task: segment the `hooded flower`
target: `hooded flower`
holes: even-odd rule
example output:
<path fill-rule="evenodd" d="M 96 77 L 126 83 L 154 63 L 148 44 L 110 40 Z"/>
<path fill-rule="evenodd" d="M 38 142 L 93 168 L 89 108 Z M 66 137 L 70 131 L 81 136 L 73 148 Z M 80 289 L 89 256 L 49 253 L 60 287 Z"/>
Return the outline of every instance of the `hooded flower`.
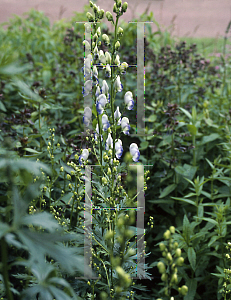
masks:
<path fill-rule="evenodd" d="M 108 102 L 110 102 L 110 94 L 108 93 L 109 89 L 108 85 L 106 81 L 107 80 L 103 80 L 102 85 L 101 92 L 106 95 L 108 95 L 108 99 L 107 97 Z"/>
<path fill-rule="evenodd" d="M 132 110 L 133 106 L 134 106 L 134 102 L 132 92 L 129 91 L 125 93 L 124 99 L 126 107 L 128 110 Z"/>
<path fill-rule="evenodd" d="M 97 140 L 98 135 L 99 137 L 99 127 L 97 123 L 96 128 L 96 132 L 98 133 L 94 133 L 94 138 L 96 142 Z M 101 134 L 101 141 L 103 141 L 103 138 Z"/>
<path fill-rule="evenodd" d="M 110 123 L 109 122 L 108 117 L 105 113 L 102 117 L 102 123 L 104 132 L 105 131 L 110 127 Z"/>
<path fill-rule="evenodd" d="M 115 148 L 116 154 L 117 159 L 120 159 L 122 155 L 123 151 L 122 142 L 119 138 L 118 140 L 115 144 Z"/>
<path fill-rule="evenodd" d="M 97 98 L 101 93 L 100 88 L 101 87 L 97 86 L 96 93 L 95 94 Z"/>
<path fill-rule="evenodd" d="M 138 147 L 136 143 L 132 143 L 130 146 L 130 152 L 132 156 L 133 161 L 138 162 L 140 155 L 140 153 Z"/>
<path fill-rule="evenodd" d="M 114 113 L 114 117 L 116 121 L 118 121 L 117 125 L 120 125 L 121 123 L 121 114 L 119 110 L 119 106 L 117 106 L 117 108 L 115 112 Z"/>
<path fill-rule="evenodd" d="M 123 88 L 123 85 L 122 85 L 120 80 L 120 76 L 118 75 L 115 82 L 115 88 L 116 92 L 121 92 Z"/>
<path fill-rule="evenodd" d="M 87 106 L 84 110 L 83 123 L 87 126 L 89 126 L 92 116 L 92 112 L 90 108 L 88 107 Z"/>
<path fill-rule="evenodd" d="M 92 76 L 94 81 L 97 81 L 97 84 L 99 82 L 98 77 L 98 73 L 97 68 L 94 64 L 93 68 L 93 72 Z"/>
<path fill-rule="evenodd" d="M 79 158 L 79 162 L 81 166 L 82 164 L 82 160 L 86 161 L 87 160 L 89 155 L 89 151 L 86 149 L 85 148 L 82 152 L 82 153 Z"/>
<path fill-rule="evenodd" d="M 124 134 L 128 135 L 129 133 L 130 127 L 129 123 L 129 119 L 127 117 L 123 117 L 121 121 L 121 128 Z"/>
<path fill-rule="evenodd" d="M 104 94 L 100 94 L 102 95 L 99 95 L 98 99 L 97 97 L 96 108 L 98 113 L 101 114 L 103 113 L 105 106 L 107 102 L 106 96 Z"/>
<path fill-rule="evenodd" d="M 82 92 L 83 96 L 84 97 L 88 95 L 89 95 L 90 91 L 91 93 L 92 87 L 92 81 L 91 80 L 87 80 L 84 85 L 83 90 Z"/>
<path fill-rule="evenodd" d="M 108 137 L 106 141 L 105 148 L 106 150 L 110 150 L 108 149 L 113 147 L 113 141 L 110 133 L 109 132 Z"/>

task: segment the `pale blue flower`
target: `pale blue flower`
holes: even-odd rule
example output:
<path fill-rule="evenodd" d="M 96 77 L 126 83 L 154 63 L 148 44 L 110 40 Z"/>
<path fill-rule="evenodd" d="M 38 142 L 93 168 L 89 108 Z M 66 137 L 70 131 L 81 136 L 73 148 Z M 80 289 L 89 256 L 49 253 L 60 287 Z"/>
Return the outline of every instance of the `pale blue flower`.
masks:
<path fill-rule="evenodd" d="M 113 140 L 110 133 L 109 132 L 108 137 L 106 141 L 105 148 L 106 150 L 110 150 L 108 149 L 113 147 Z"/>
<path fill-rule="evenodd" d="M 121 92 L 123 88 L 123 85 L 122 85 L 120 80 L 120 76 L 118 75 L 115 82 L 115 88 L 116 92 Z"/>
<path fill-rule="evenodd" d="M 114 117 L 117 122 L 118 120 L 118 123 L 116 124 L 120 125 L 121 123 L 121 114 L 119 110 L 119 106 L 117 106 L 117 108 L 115 112 L 114 113 Z"/>
<path fill-rule="evenodd" d="M 108 117 L 105 113 L 102 117 L 102 123 L 104 132 L 105 131 L 110 127 L 110 123 L 109 122 Z"/>
<path fill-rule="evenodd" d="M 115 144 L 115 148 L 116 154 L 117 159 L 120 159 L 122 155 L 123 151 L 122 142 L 119 138 L 118 140 Z"/>
<path fill-rule="evenodd" d="M 132 110 L 133 106 L 134 106 L 134 102 L 132 92 L 129 91 L 125 93 L 124 99 L 126 107 L 128 110 Z"/>
<path fill-rule="evenodd" d="M 121 121 L 121 128 L 124 134 L 128 135 L 129 133 L 130 127 L 129 123 L 129 119 L 127 117 L 123 117 Z"/>
<path fill-rule="evenodd" d="M 82 93 L 83 93 L 83 97 L 88 96 L 92 89 L 92 80 L 87 80 L 84 85 Z"/>
<path fill-rule="evenodd" d="M 132 143 L 130 146 L 130 152 L 132 156 L 133 161 L 138 162 L 140 155 L 140 153 L 138 147 L 136 143 Z"/>
<path fill-rule="evenodd" d="M 84 109 L 83 122 L 86 126 L 89 126 L 92 116 L 92 112 L 90 108 L 88 107 L 87 107 Z"/>
<path fill-rule="evenodd" d="M 104 110 L 105 106 L 107 102 L 106 96 L 103 94 L 101 94 L 97 99 L 96 106 L 97 112 L 100 114 L 102 114 Z"/>
<path fill-rule="evenodd" d="M 89 151 L 86 149 L 85 148 L 82 152 L 82 153 L 79 158 L 79 162 L 81 166 L 82 164 L 82 160 L 86 161 L 87 160 L 89 155 Z"/>

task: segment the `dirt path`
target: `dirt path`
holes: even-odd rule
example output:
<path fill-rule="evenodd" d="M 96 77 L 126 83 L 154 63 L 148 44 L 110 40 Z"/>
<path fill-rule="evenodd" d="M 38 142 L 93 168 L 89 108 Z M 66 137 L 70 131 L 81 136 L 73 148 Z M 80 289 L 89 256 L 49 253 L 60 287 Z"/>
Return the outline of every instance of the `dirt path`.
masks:
<path fill-rule="evenodd" d="M 166 28 L 172 24 L 173 34 L 180 37 L 184 36 L 203 37 L 216 37 L 220 35 L 224 35 L 225 30 L 231 18 L 231 0 L 144 0 L 127 0 L 129 7 L 127 12 L 122 18 L 127 21 L 131 20 L 132 16 L 136 16 L 144 12 L 148 5 L 150 4 L 149 11 L 153 11 L 155 19 Z M 73 11 L 83 12 L 84 5 L 90 2 L 87 0 L 19 0 L 0 0 L 0 23 L 7 21 L 14 14 L 22 15 L 22 13 L 26 12 L 31 8 L 33 8 L 44 11 L 46 15 L 50 18 L 52 22 L 61 18 L 69 18 L 73 16 Z M 95 3 L 105 10 L 112 10 L 114 0 L 99 0 Z M 155 24 L 152 29 L 156 29 Z"/>

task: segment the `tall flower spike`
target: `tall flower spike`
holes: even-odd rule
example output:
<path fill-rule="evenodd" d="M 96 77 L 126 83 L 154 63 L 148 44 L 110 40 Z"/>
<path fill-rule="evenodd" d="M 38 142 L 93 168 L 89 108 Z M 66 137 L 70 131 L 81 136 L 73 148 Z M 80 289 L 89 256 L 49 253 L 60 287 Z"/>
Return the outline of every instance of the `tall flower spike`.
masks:
<path fill-rule="evenodd" d="M 108 117 L 105 113 L 102 117 L 102 123 L 104 132 L 105 131 L 110 127 L 110 123 L 109 122 Z"/>
<path fill-rule="evenodd" d="M 110 133 L 109 132 L 108 137 L 106 141 L 105 148 L 106 150 L 110 150 L 108 149 L 113 147 L 113 141 Z"/>
<path fill-rule="evenodd" d="M 118 75 L 115 82 L 115 88 L 116 92 L 121 92 L 123 88 L 123 85 L 122 85 L 120 80 L 120 76 Z"/>
<path fill-rule="evenodd" d="M 117 159 L 120 159 L 122 155 L 123 151 L 122 142 L 119 138 L 118 140 L 115 144 L 115 148 L 116 154 Z"/>
<path fill-rule="evenodd" d="M 130 152 L 132 156 L 133 161 L 138 162 L 140 155 L 140 153 L 138 147 L 136 143 L 132 143 L 130 146 Z"/>
<path fill-rule="evenodd" d="M 129 119 L 127 117 L 123 117 L 121 121 L 121 126 L 122 130 L 125 135 L 129 135 L 130 126 L 129 123 Z"/>
<path fill-rule="evenodd" d="M 117 106 L 117 108 L 115 112 L 114 113 L 114 117 L 116 120 L 117 121 L 118 121 L 117 125 L 120 125 L 121 123 L 121 114 L 119 110 L 119 106 Z"/>
<path fill-rule="evenodd" d="M 124 99 L 126 107 L 128 110 L 132 110 L 132 109 L 134 106 L 134 102 L 132 93 L 129 91 L 125 93 Z"/>
<path fill-rule="evenodd" d="M 89 126 L 92 116 L 92 112 L 90 108 L 88 107 L 87 106 L 84 110 L 83 123 L 87 126 Z"/>
<path fill-rule="evenodd" d="M 79 158 L 79 162 L 81 166 L 82 164 L 82 160 L 86 161 L 87 160 L 89 155 L 89 151 L 86 149 L 85 148 L 82 152 L 82 153 Z"/>
<path fill-rule="evenodd" d="M 104 110 L 105 106 L 107 102 L 106 96 L 103 94 L 101 94 L 97 99 L 96 106 L 97 112 L 100 114 L 102 114 Z"/>

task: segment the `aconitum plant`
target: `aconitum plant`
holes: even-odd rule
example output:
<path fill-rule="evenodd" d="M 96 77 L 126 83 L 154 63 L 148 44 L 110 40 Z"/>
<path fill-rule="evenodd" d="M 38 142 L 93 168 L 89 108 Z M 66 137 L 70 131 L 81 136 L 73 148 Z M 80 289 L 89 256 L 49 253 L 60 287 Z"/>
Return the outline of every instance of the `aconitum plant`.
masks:
<path fill-rule="evenodd" d="M 86 168 L 90 160 L 95 156 L 98 168 L 92 167 L 92 177 L 91 212 L 93 217 L 91 237 L 94 241 L 91 251 L 93 271 L 98 275 L 98 280 L 87 281 L 92 289 L 92 299 L 98 299 L 95 293 L 98 289 L 101 299 L 134 299 L 132 276 L 136 277 L 136 269 L 139 257 L 135 256 L 136 246 L 135 211 L 137 207 L 136 196 L 132 199 L 128 196 L 127 189 L 121 182 L 121 174 L 125 167 L 121 160 L 123 152 L 130 152 L 130 157 L 135 163 L 139 163 L 140 152 L 137 144 L 132 142 L 128 149 L 124 149 L 122 140 L 131 134 L 130 120 L 122 114 L 127 110 L 133 110 L 135 102 L 132 91 L 124 92 L 122 81 L 128 67 L 126 62 L 120 63 L 120 57 L 118 52 L 120 48 L 120 39 L 123 35 L 123 29 L 118 26 L 119 18 L 126 12 L 128 5 L 126 1 L 122 4 L 121 0 L 115 0 L 113 11 L 116 15 L 115 20 L 110 12 L 106 12 L 106 19 L 114 25 L 114 41 L 110 40 L 107 34 L 101 34 L 100 24 L 99 20 L 104 18 L 104 11 L 90 1 L 90 6 L 93 10 L 93 14 L 89 12 L 85 15 L 92 24 L 92 35 L 91 44 L 85 39 L 83 43 L 90 54 L 85 58 L 84 75 L 91 79 L 86 80 L 83 89 L 83 97 L 91 96 L 93 104 L 84 108 L 83 122 L 85 129 L 93 128 L 94 133 L 90 135 L 90 130 L 86 130 L 89 134 L 86 138 L 88 147 L 82 150 L 79 160 L 79 165 Z M 118 106 L 115 102 L 116 95 L 123 100 L 123 106 Z M 98 50 L 103 42 L 106 47 L 110 47 L 110 51 Z M 144 175 L 144 189 L 146 189 L 146 178 L 148 171 Z M 99 80 L 102 74 L 102 82 Z M 134 230 L 130 229 L 132 224 Z"/>

